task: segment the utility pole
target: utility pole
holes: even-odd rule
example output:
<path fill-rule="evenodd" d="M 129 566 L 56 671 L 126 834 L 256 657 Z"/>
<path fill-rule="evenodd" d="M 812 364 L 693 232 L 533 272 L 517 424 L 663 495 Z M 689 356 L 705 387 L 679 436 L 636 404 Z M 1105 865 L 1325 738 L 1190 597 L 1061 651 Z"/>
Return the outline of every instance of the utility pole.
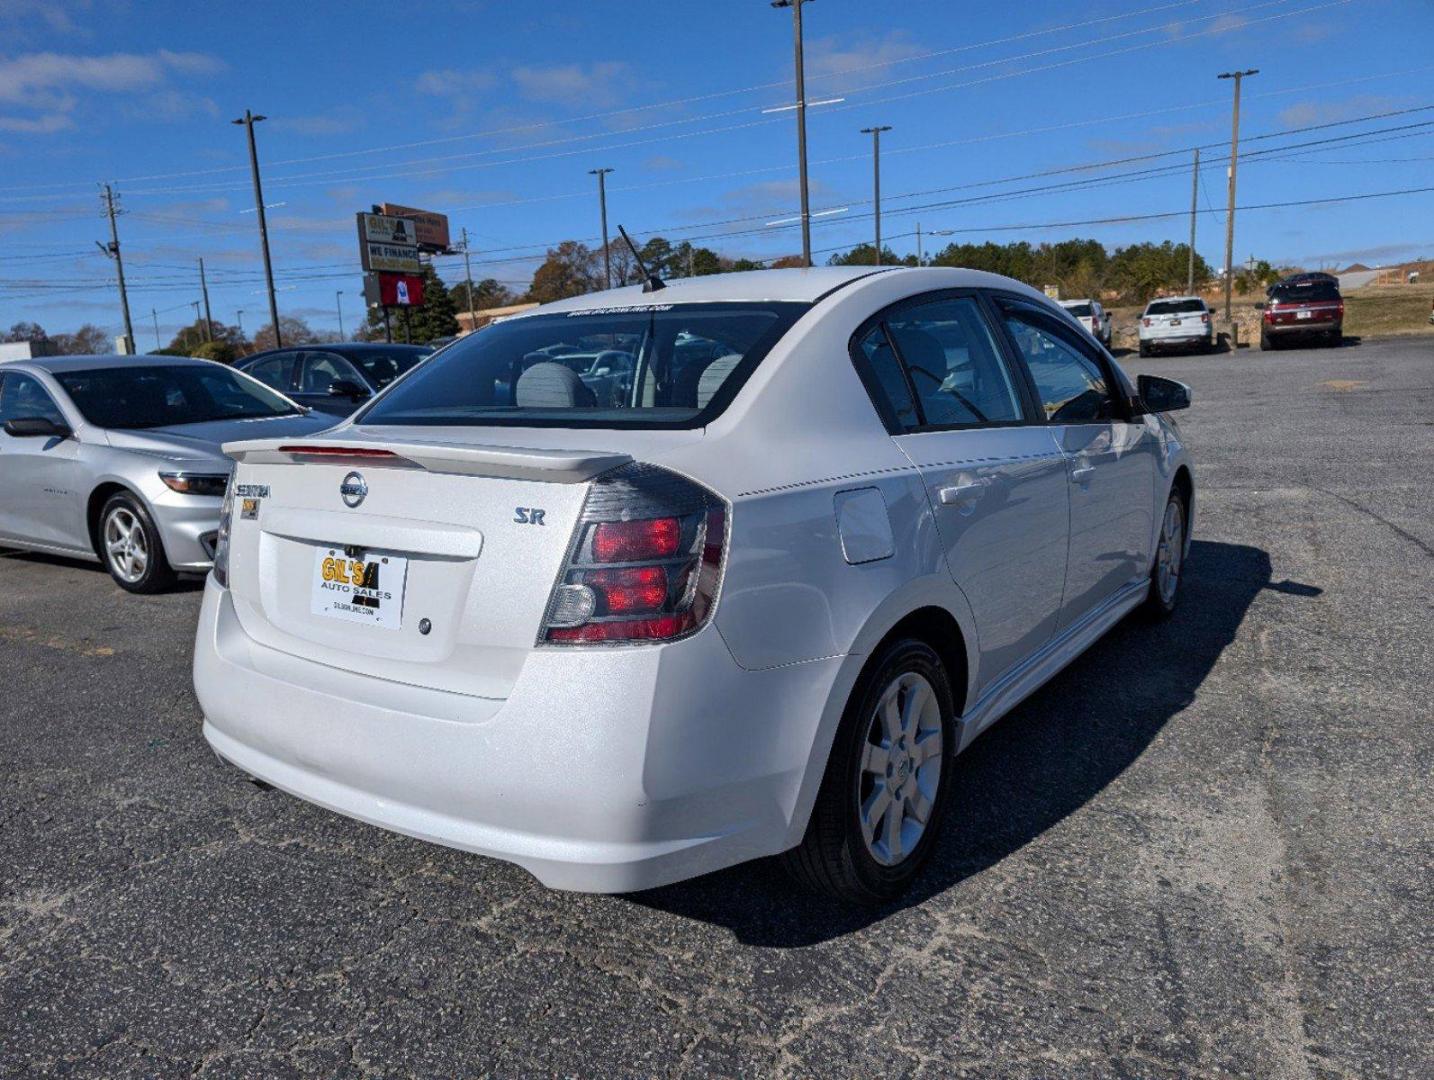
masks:
<path fill-rule="evenodd" d="M 611 168 L 600 168 L 589 170 L 589 175 L 596 175 L 598 179 L 605 279 L 605 288 L 612 289 L 611 264 L 608 233 L 605 191 L 605 176 L 615 170 Z"/>
<path fill-rule="evenodd" d="M 915 226 L 916 236 L 916 243 L 918 262 L 918 266 L 924 265 L 924 261 L 922 247 L 922 234 L 920 222 L 918 221 Z"/>
<path fill-rule="evenodd" d="M 200 321 L 200 317 L 201 301 L 194 301 L 189 304 L 195 309 L 195 324 L 197 328 Z M 186 339 L 186 346 L 188 343 Z"/>
<path fill-rule="evenodd" d="M 203 258 L 198 258 L 204 309 L 204 315 L 207 332 L 207 340 L 214 341 L 214 329 L 211 311 Z"/>
<path fill-rule="evenodd" d="M 126 348 L 129 355 L 137 352 L 128 301 L 119 241 L 117 234 L 115 199 L 110 184 L 104 184 L 104 196 L 112 240 L 108 246 L 97 242 L 97 246 L 115 261 L 119 293 L 123 312 Z"/>
<path fill-rule="evenodd" d="M 1200 150 L 1198 146 L 1194 151 L 1194 160 L 1192 174 L 1192 196 L 1190 216 L 1190 234 L 1187 271 L 1187 294 L 1194 294 L 1196 227 L 1198 208 L 1199 174 L 1200 166 Z"/>
<path fill-rule="evenodd" d="M 1241 71 L 1221 73 L 1217 78 L 1234 80 L 1231 147 L 1228 175 L 1228 199 L 1226 229 L 1225 276 L 1224 289 L 1224 317 L 1228 324 L 1232 318 L 1233 258 L 1236 193 L 1236 175 L 1237 167 L 1241 85 L 1244 77 L 1258 74 L 1258 69 L 1248 69 Z"/>
<path fill-rule="evenodd" d="M 267 232 L 266 218 L 253 124 L 267 119 L 264 115 L 255 116 L 247 108 L 244 117 L 231 122 L 246 127 L 261 244 L 275 348 L 283 347 L 275 293 Z"/>
<path fill-rule="evenodd" d="M 793 14 L 796 109 L 803 266 L 811 267 L 811 248 L 806 138 L 806 109 L 804 75 L 804 57 L 802 19 L 802 5 L 812 0 L 771 0 L 771 6 L 778 8 L 791 7 Z"/>
<path fill-rule="evenodd" d="M 343 292 L 342 290 L 336 290 L 336 306 L 338 321 L 339 334 L 341 339 L 345 337 L 343 326 L 341 299 Z"/>
<path fill-rule="evenodd" d="M 240 338 L 242 343 L 244 336 L 242 321 L 242 317 L 244 313 L 244 309 L 241 308 L 236 310 L 236 323 Z"/>
<path fill-rule="evenodd" d="M 880 136 L 882 132 L 891 130 L 890 124 L 861 129 L 861 133 L 873 135 L 873 196 L 875 231 L 875 243 L 874 264 L 880 267 L 882 257 L 881 234 L 880 175 Z"/>
<path fill-rule="evenodd" d="M 474 289 L 471 271 L 469 241 L 466 227 L 463 227 L 461 234 L 465 264 L 465 276 L 467 284 L 467 291 L 468 309 L 470 316 L 470 331 L 476 330 L 476 318 L 474 298 Z"/>
<path fill-rule="evenodd" d="M 154 325 L 156 351 L 162 347 L 161 342 L 159 326 L 157 319 L 157 312 L 153 307 L 151 312 Z"/>

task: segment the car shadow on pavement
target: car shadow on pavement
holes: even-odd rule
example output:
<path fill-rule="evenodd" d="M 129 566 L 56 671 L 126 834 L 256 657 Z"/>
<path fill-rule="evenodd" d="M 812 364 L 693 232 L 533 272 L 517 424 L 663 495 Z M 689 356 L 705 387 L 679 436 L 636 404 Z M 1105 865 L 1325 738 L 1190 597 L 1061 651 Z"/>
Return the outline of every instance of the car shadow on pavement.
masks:
<path fill-rule="evenodd" d="M 979 737 L 955 764 L 955 787 L 937 850 L 912 891 L 892 906 L 854 910 L 801 889 L 787 878 L 776 860 L 763 860 L 629 897 L 632 902 L 730 928 L 742 943 L 776 948 L 807 947 L 860 929 L 901 908 L 919 904 L 994 865 L 1087 803 L 1133 763 L 1170 719 L 1186 708 L 1224 650 L 1232 643 L 1253 599 L 1266 587 L 1297 598 L 1320 594 L 1318 587 L 1286 581 L 1273 585 L 1269 555 L 1259 548 L 1198 540 L 1192 543 L 1179 609 L 1170 620 L 1153 626 L 1130 618 L 1114 628 L 1075 663 Z"/>
<path fill-rule="evenodd" d="M 108 577 L 109 573 L 101 563 L 77 558 L 71 558 L 0 546 L 0 558 L 5 560 L 86 571 Z M 179 593 L 203 590 L 207 573 L 181 573 L 166 593 Z M 115 592 L 122 592 L 117 584 Z"/>

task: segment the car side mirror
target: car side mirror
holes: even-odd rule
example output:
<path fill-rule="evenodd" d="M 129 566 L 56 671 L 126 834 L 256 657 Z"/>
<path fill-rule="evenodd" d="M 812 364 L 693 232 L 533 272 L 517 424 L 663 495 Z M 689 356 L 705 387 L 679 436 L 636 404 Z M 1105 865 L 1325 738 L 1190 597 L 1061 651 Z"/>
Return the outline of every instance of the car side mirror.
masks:
<path fill-rule="evenodd" d="M 1162 413 L 1189 408 L 1191 403 L 1191 391 L 1187 385 L 1175 380 L 1144 374 L 1140 374 L 1137 381 L 1139 395 L 1148 410 L 1155 413 Z"/>
<path fill-rule="evenodd" d="M 1254 308 L 1258 310 L 1264 310 L 1267 306 L 1266 302 L 1260 301 L 1253 304 Z"/>
<path fill-rule="evenodd" d="M 331 397 L 341 397 L 356 401 L 369 396 L 369 391 L 364 387 L 349 379 L 337 379 L 330 383 L 327 394 Z"/>
<path fill-rule="evenodd" d="M 39 437 L 68 438 L 74 433 L 69 426 L 43 417 L 13 418 L 5 422 L 3 428 L 6 434 L 12 437 Z"/>

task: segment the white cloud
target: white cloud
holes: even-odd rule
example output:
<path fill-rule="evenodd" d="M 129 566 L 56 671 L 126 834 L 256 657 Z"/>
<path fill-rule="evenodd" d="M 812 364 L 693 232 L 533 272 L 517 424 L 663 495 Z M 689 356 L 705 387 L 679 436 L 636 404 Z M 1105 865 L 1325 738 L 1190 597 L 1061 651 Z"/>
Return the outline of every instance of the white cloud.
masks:
<path fill-rule="evenodd" d="M 1285 109 L 1278 116 L 1280 123 L 1287 127 L 1299 127 L 1351 119 L 1355 117 L 1390 111 L 1400 106 L 1397 99 L 1385 96 L 1371 95 L 1359 95 L 1340 101 L 1318 102 L 1310 101 L 1300 102 Z"/>
<path fill-rule="evenodd" d="M 624 61 L 600 61 L 595 63 L 542 66 L 519 66 L 512 71 L 512 78 L 524 96 L 532 100 L 578 108 L 612 108 L 624 100 L 633 82 L 631 70 Z"/>
<path fill-rule="evenodd" d="M 821 37 L 809 42 L 806 49 L 805 65 L 807 78 L 823 94 L 848 92 L 891 79 L 894 66 L 926 51 L 904 31 L 896 30 L 879 37 Z M 813 90 L 809 89 L 808 97 L 813 97 Z"/>
<path fill-rule="evenodd" d="M 418 92 L 440 97 L 457 97 L 469 95 L 492 87 L 496 82 L 496 75 L 487 71 L 464 71 L 449 68 L 429 70 L 420 74 L 414 84 Z"/>
<path fill-rule="evenodd" d="M 36 117 L 0 117 L 0 128 L 46 134 L 71 125 L 70 115 L 79 107 L 79 91 L 92 91 L 104 94 L 128 94 L 147 91 L 164 92 L 170 75 L 214 74 L 223 69 L 223 62 L 206 54 L 163 50 L 151 54 L 119 53 L 88 55 L 36 52 L 0 60 L 0 104 L 21 110 L 41 113 Z M 199 112 L 208 114 L 213 103 L 204 98 L 169 89 L 166 96 L 155 96 L 150 102 L 151 109 L 167 111 L 170 119 Z"/>

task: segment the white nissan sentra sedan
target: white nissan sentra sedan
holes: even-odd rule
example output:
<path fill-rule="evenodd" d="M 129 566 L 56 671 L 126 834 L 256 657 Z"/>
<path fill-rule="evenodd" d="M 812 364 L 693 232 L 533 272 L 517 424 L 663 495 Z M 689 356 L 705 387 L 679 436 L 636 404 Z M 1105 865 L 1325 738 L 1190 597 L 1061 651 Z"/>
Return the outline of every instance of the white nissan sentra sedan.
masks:
<path fill-rule="evenodd" d="M 959 269 L 835 268 L 742 273 L 680 281 L 654 292 L 632 287 L 547 305 L 463 339 L 390 386 L 344 424 L 322 435 L 229 443 L 236 462 L 197 636 L 194 675 L 207 739 L 221 757 L 249 775 L 338 812 L 418 837 L 517 863 L 553 888 L 634 891 L 781 852 L 799 878 L 855 903 L 888 900 L 909 885 L 936 842 L 957 753 L 1132 610 L 1163 617 L 1175 607 L 1195 503 L 1191 464 L 1169 411 L 1189 405 L 1184 385 L 1142 375 L 1138 391 L 1087 332 L 1042 294 L 1006 278 Z"/>

